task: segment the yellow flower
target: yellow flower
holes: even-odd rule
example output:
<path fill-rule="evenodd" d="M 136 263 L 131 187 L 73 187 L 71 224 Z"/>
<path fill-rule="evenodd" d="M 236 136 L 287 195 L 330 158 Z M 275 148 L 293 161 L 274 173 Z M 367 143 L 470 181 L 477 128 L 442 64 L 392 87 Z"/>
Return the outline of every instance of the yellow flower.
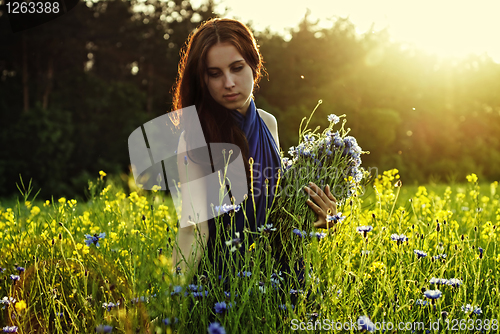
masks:
<path fill-rule="evenodd" d="M 496 190 L 498 186 L 498 181 L 494 181 L 494 182 L 490 184 L 490 192 L 492 197 L 496 194 Z"/>
<path fill-rule="evenodd" d="M 478 180 L 478 178 L 476 174 L 472 173 L 472 174 L 466 176 L 467 181 L 471 183 L 476 183 Z"/>
<path fill-rule="evenodd" d="M 255 243 L 252 243 L 249 248 L 249 251 L 255 250 Z"/>
<path fill-rule="evenodd" d="M 160 255 L 159 257 L 160 261 L 163 266 L 171 266 L 171 260 L 163 255 Z"/>
<path fill-rule="evenodd" d="M 101 181 L 103 178 L 103 177 L 107 175 L 104 171 L 100 170 L 102 171 L 99 171 Z"/>
<path fill-rule="evenodd" d="M 154 185 L 152 188 L 153 192 L 155 192 L 156 194 L 157 191 L 162 189 L 161 186 L 157 185 Z"/>
<path fill-rule="evenodd" d="M 89 252 L 89 247 L 85 246 L 85 247 L 82 252 L 84 255 L 88 254 Z"/>
<path fill-rule="evenodd" d="M 49 206 L 50 206 L 50 201 L 48 200 L 46 200 L 44 204 L 44 207 Z"/>
<path fill-rule="evenodd" d="M 26 309 L 27 306 L 25 301 L 22 300 L 15 303 L 15 308 L 17 312 L 21 312 Z"/>
<path fill-rule="evenodd" d="M 113 239 L 117 239 L 117 233 L 113 232 L 110 232 L 110 238 Z"/>
<path fill-rule="evenodd" d="M 35 206 L 31 209 L 31 213 L 34 217 L 35 216 L 40 213 L 40 208 L 37 206 Z"/>
<path fill-rule="evenodd" d="M 32 205 L 30 201 L 25 201 L 25 205 L 28 209 L 31 208 L 31 204 Z"/>
<path fill-rule="evenodd" d="M 57 201 L 62 204 L 66 203 L 66 198 L 64 197 L 62 197 Z"/>
<path fill-rule="evenodd" d="M 384 263 L 383 263 L 379 261 L 374 261 L 376 262 L 373 262 L 370 268 L 369 268 L 371 272 L 375 272 L 377 269 L 384 273 L 385 266 Z"/>

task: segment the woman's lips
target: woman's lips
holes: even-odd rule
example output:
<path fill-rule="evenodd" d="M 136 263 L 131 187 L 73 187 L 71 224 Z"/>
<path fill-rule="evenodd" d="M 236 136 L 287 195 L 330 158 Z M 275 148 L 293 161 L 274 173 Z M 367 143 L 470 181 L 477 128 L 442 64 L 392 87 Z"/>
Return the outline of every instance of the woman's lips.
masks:
<path fill-rule="evenodd" d="M 237 94 L 232 94 L 224 95 L 224 98 L 229 101 L 234 101 L 239 95 L 239 93 L 235 93 Z"/>

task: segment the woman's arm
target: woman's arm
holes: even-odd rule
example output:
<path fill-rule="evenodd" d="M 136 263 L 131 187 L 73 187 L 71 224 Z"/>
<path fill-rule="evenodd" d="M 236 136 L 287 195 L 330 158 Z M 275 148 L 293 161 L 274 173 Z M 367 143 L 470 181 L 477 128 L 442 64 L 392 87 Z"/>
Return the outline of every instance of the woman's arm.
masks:
<path fill-rule="evenodd" d="M 178 154 L 177 161 L 181 186 L 182 208 L 177 237 L 177 246 L 173 252 L 173 260 L 174 268 L 180 266 L 183 273 L 186 268 L 196 270 L 206 247 L 209 233 L 207 221 L 195 222 L 195 217 L 206 217 L 206 198 L 206 184 L 202 182 L 201 178 L 205 176 L 201 168 L 187 157 L 186 153 Z M 177 152 L 186 152 L 186 143 L 183 132 L 180 138 Z M 187 180 L 194 180 L 198 178 L 197 182 L 188 183 Z M 184 156 L 186 156 L 188 164 L 186 166 Z M 193 204 L 198 204 L 195 208 Z M 197 233 L 201 238 L 197 237 Z"/>

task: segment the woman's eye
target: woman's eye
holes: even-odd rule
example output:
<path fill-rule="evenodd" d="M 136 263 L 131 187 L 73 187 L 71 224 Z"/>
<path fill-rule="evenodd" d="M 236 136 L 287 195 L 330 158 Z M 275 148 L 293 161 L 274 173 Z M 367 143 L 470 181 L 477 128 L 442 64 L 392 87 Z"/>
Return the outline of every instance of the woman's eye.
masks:
<path fill-rule="evenodd" d="M 238 72 L 238 71 L 242 70 L 243 66 L 239 66 L 239 67 L 234 68 L 234 71 Z"/>
<path fill-rule="evenodd" d="M 209 76 L 212 77 L 216 77 L 220 74 L 217 72 L 209 72 Z"/>

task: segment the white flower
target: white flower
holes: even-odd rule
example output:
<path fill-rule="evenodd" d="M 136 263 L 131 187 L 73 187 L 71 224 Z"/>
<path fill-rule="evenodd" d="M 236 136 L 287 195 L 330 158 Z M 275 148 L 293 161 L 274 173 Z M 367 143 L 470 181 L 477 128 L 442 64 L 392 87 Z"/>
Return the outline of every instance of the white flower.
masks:
<path fill-rule="evenodd" d="M 327 118 L 329 122 L 333 122 L 333 124 L 337 124 L 339 121 L 340 120 L 339 117 L 334 114 L 329 114 Z"/>

